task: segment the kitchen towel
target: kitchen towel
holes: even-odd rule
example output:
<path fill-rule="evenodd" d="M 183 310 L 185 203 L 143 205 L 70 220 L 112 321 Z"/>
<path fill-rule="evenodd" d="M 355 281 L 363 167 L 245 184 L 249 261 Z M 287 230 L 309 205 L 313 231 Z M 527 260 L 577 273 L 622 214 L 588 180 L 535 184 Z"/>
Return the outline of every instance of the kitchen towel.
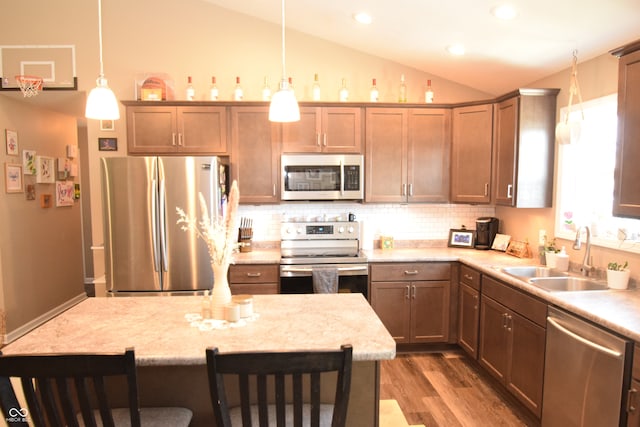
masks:
<path fill-rule="evenodd" d="M 333 267 L 312 267 L 312 280 L 314 293 L 338 293 L 338 269 Z"/>

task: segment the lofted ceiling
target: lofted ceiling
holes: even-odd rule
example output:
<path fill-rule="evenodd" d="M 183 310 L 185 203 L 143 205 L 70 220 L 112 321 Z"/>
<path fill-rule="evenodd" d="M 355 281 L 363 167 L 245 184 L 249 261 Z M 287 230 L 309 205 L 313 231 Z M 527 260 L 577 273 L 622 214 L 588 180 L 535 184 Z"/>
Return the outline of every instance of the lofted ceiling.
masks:
<path fill-rule="evenodd" d="M 572 53 L 577 50 L 579 62 L 585 61 L 622 45 L 640 38 L 640 0 L 393 0 L 287 0 L 286 5 L 286 28 L 301 32 L 405 65 L 497 96 L 571 66 Z M 218 6 L 281 25 L 281 0 L 205 0 Z M 516 8 L 517 16 L 509 21 L 501 20 L 490 14 L 493 8 L 507 2 Z M 466 52 L 465 56 L 453 56 L 446 51 L 446 47 L 455 43 L 463 43 Z M 354 13 L 366 11 L 374 18 L 370 25 L 359 24 L 353 18 Z"/>

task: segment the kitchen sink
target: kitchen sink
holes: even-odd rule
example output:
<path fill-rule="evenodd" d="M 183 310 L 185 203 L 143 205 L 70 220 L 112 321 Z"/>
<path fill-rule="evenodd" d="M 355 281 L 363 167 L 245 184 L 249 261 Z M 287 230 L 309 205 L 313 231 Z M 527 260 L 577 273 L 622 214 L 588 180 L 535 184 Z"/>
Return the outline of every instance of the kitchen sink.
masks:
<path fill-rule="evenodd" d="M 605 282 L 592 279 L 580 276 L 573 276 L 566 272 L 543 266 L 513 266 L 511 267 L 505 267 L 501 269 L 503 272 L 536 286 L 544 290 L 552 292 L 584 291 L 601 290 L 607 290 L 608 288 Z"/>
<path fill-rule="evenodd" d="M 567 276 L 569 277 L 535 277 L 528 280 L 531 284 L 548 291 L 554 292 L 567 291 L 582 291 L 603 290 L 607 290 L 608 288 L 605 282 L 581 277 Z"/>
<path fill-rule="evenodd" d="M 543 266 L 515 266 L 511 267 L 506 267 L 502 268 L 502 271 L 510 275 L 515 276 L 524 280 L 531 278 L 540 277 L 564 277 L 568 276 L 568 273 L 558 270 Z"/>

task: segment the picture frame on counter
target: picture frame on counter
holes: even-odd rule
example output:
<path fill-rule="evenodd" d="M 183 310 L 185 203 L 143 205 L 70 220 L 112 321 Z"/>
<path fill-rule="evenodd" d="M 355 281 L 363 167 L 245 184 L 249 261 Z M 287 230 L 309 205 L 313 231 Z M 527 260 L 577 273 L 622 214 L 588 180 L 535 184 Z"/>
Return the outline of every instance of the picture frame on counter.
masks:
<path fill-rule="evenodd" d="M 459 229 L 450 229 L 448 242 L 448 246 L 450 247 L 473 248 L 475 243 L 475 230 Z"/>
<path fill-rule="evenodd" d="M 23 193 L 23 172 L 22 165 L 19 164 L 5 163 L 5 189 L 6 193 Z"/>

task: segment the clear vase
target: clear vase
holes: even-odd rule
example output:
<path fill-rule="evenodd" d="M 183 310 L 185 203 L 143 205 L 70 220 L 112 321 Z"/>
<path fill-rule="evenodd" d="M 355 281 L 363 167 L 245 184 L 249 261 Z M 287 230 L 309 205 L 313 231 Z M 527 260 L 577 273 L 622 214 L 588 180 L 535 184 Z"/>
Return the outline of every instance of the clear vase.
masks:
<path fill-rule="evenodd" d="M 211 310 L 213 319 L 224 320 L 225 318 L 225 306 L 231 302 L 231 293 L 228 281 L 227 272 L 228 274 L 229 264 L 221 264 L 211 263 L 214 277 L 214 284 L 211 295 Z"/>

